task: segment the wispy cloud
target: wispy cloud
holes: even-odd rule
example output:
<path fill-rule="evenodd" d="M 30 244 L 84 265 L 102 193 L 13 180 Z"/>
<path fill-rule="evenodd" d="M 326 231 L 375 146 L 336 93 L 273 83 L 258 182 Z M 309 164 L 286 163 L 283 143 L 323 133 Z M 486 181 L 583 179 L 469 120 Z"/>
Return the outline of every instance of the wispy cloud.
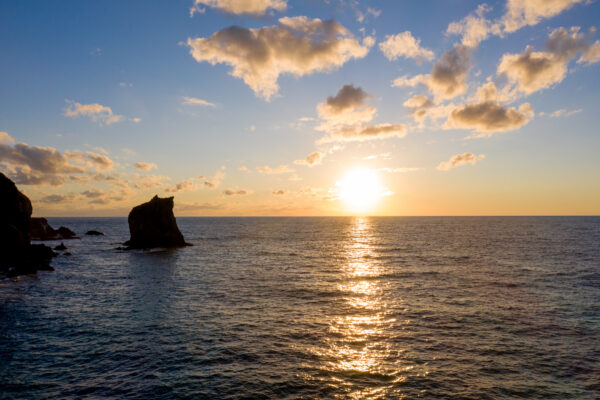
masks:
<path fill-rule="evenodd" d="M 216 105 L 215 104 L 202 99 L 191 97 L 184 96 L 182 104 L 187 105 L 203 106 L 208 107 L 216 107 Z"/>

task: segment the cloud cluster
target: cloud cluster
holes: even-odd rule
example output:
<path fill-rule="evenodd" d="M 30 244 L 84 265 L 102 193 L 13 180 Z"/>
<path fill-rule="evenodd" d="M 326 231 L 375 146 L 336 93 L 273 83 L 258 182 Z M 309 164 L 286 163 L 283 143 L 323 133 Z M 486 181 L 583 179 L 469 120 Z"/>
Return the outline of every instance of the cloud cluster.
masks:
<path fill-rule="evenodd" d="M 470 67 L 470 52 L 469 48 L 463 45 L 457 45 L 442 55 L 439 60 L 435 63 L 431 73 L 426 75 L 417 75 L 411 78 L 405 76 L 398 78 L 394 81 L 392 86 L 400 87 L 405 86 L 415 87 L 419 84 L 424 84 L 434 95 L 437 100 L 451 99 L 466 92 L 467 86 L 467 78 Z"/>
<path fill-rule="evenodd" d="M 567 10 L 577 3 L 584 3 L 584 0 L 508 0 L 506 4 L 506 10 L 502 17 L 494 21 L 486 19 L 484 15 L 492 9 L 485 4 L 480 4 L 475 11 L 459 21 L 450 23 L 447 29 L 446 34 L 462 35 L 462 44 L 469 47 L 477 47 L 480 42 L 486 39 L 491 35 L 501 36 L 502 37 L 506 34 L 512 33 L 526 26 L 533 26 L 545 19 L 553 17 Z"/>
<path fill-rule="evenodd" d="M 87 116 L 94 122 L 108 125 L 122 121 L 126 118 L 122 115 L 114 114 L 111 108 L 97 103 L 89 104 L 83 104 L 69 100 L 66 100 L 67 105 L 62 113 L 66 116 L 74 118 L 81 116 Z"/>
<path fill-rule="evenodd" d="M 402 137 L 407 133 L 404 124 L 394 124 L 386 123 L 374 125 L 369 124 L 375 116 L 377 111 L 375 107 L 369 106 L 366 102 L 371 96 L 361 88 L 346 83 L 335 96 L 328 97 L 326 101 L 317 105 L 317 112 L 322 121 L 316 129 L 328 133 L 318 143 L 324 143 L 340 141 L 362 141 L 395 137 Z"/>
<path fill-rule="evenodd" d="M 472 153 L 468 152 L 461 154 L 457 154 L 451 157 L 449 161 L 441 162 L 437 167 L 438 170 L 445 171 L 468 164 L 473 165 L 479 161 L 485 158 L 485 154 L 476 155 Z"/>
<path fill-rule="evenodd" d="M 54 148 L 50 147 L 30 146 L 25 143 L 15 143 L 14 139 L 5 132 L 0 132 L 0 165 L 8 171 L 17 184 L 27 184 L 34 185 L 41 184 L 60 185 L 65 181 L 68 174 L 82 174 L 87 172 L 86 167 L 75 164 L 67 157 Z"/>
<path fill-rule="evenodd" d="M 196 13 L 204 13 L 202 6 L 207 6 L 230 14 L 243 15 L 264 15 L 268 10 L 285 11 L 287 7 L 287 0 L 194 0 L 194 4 L 190 10 L 190 15 L 192 16 Z"/>
<path fill-rule="evenodd" d="M 227 189 L 223 191 L 224 196 L 225 195 L 228 196 L 245 195 L 250 194 L 250 191 L 249 190 L 239 189 Z"/>
<path fill-rule="evenodd" d="M 242 79 L 258 95 L 268 100 L 279 90 L 278 79 L 281 74 L 289 74 L 301 76 L 317 72 L 329 71 L 342 65 L 351 59 L 365 57 L 373 43 L 372 37 L 360 44 L 347 29 L 332 19 L 327 21 L 300 16 L 280 18 L 278 25 L 250 29 L 238 26 L 234 26 L 218 31 L 208 38 L 188 39 L 187 44 L 194 59 L 199 62 L 208 62 L 213 65 L 223 63 L 232 66 L 231 75 Z"/>
<path fill-rule="evenodd" d="M 497 132 L 508 131 L 520 128 L 527 123 L 533 118 L 534 114 L 529 103 L 524 103 L 517 109 L 514 107 L 508 108 L 494 101 L 486 101 L 478 103 L 464 105 L 453 110 L 450 114 L 444 126 L 445 129 L 470 129 L 480 133 L 477 137 L 490 136 L 491 133 Z"/>
<path fill-rule="evenodd" d="M 406 31 L 395 35 L 387 35 L 385 40 L 379 44 L 380 50 L 383 52 L 385 57 L 391 61 L 395 60 L 400 57 L 411 58 L 415 59 L 419 62 L 426 60 L 430 61 L 434 59 L 434 54 L 431 50 L 421 47 L 420 40 L 413 37 L 410 31 Z"/>
<path fill-rule="evenodd" d="M 565 77 L 568 71 L 568 63 L 580 53 L 579 63 L 590 63 L 600 61 L 600 57 L 595 56 L 596 46 L 600 47 L 600 42 L 591 45 L 578 27 L 573 27 L 569 30 L 561 27 L 552 31 L 546 43 L 546 51 L 535 51 L 528 45 L 524 52 L 519 54 L 504 54 L 497 69 L 497 74 L 507 76 L 509 84 L 513 86 L 515 91 L 528 95 L 561 82 Z"/>
<path fill-rule="evenodd" d="M 310 167 L 318 165 L 321 163 L 324 157 L 324 153 L 323 153 L 319 151 L 315 151 L 307 156 L 306 159 L 302 160 L 295 160 L 294 163 L 298 165 L 305 165 Z"/>

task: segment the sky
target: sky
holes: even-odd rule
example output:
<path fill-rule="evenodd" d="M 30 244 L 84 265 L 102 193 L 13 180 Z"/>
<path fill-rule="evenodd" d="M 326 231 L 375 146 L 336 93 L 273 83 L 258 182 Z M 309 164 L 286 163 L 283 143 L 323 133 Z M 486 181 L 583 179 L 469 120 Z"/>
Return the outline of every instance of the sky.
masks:
<path fill-rule="evenodd" d="M 0 1 L 0 169 L 32 200 L 35 216 L 126 216 L 131 208 L 155 196 L 175 196 L 176 216 L 462 215 L 600 215 L 600 119 L 598 94 L 600 90 L 600 2 L 583 0 L 505 0 L 489 2 L 458 0 L 387 1 L 379 0 L 306 0 L 58 1 Z"/>

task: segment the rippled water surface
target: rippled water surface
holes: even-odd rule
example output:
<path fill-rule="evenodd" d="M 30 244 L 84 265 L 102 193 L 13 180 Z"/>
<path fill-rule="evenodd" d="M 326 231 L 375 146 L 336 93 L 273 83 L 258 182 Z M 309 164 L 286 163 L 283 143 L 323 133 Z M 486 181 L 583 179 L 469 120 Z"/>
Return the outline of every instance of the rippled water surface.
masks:
<path fill-rule="evenodd" d="M 122 252 L 114 249 L 129 236 L 126 219 L 49 219 L 53 226 L 66 225 L 80 234 L 90 229 L 105 231 L 107 236 L 65 242 L 73 256 L 60 256 L 53 261 L 56 271 L 13 279 L 0 278 L 0 398 L 38 399 L 99 398 L 139 399 L 266 398 L 304 399 L 327 398 L 568 399 L 600 399 L 600 218 L 501 218 L 179 218 L 178 223 L 191 247 L 161 252 Z"/>

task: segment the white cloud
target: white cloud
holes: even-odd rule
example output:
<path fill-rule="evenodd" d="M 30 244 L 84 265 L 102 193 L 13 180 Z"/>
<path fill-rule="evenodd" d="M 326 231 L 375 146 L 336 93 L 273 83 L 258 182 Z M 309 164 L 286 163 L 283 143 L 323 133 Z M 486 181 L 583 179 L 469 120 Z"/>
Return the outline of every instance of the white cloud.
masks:
<path fill-rule="evenodd" d="M 468 164 L 474 165 L 479 161 L 485 158 L 485 154 L 476 155 L 472 153 L 468 152 L 469 153 L 457 154 L 451 157 L 449 161 L 441 162 L 437 167 L 437 169 L 443 171 L 447 171 L 454 168 Z"/>
<path fill-rule="evenodd" d="M 205 106 L 208 107 L 216 107 L 216 105 L 215 104 L 202 99 L 198 99 L 198 98 L 184 96 L 182 104 L 185 105 Z"/>
<path fill-rule="evenodd" d="M 327 72 L 339 67 L 351 59 L 365 57 L 369 50 L 369 46 L 358 42 L 348 30 L 333 20 L 325 21 L 303 17 L 285 17 L 279 19 L 279 25 L 250 29 L 234 26 L 218 31 L 208 38 L 188 39 L 187 44 L 194 59 L 199 62 L 208 62 L 213 65 L 220 63 L 229 64 L 232 68 L 231 75 L 242 79 L 257 95 L 269 100 L 279 89 L 277 81 L 281 74 L 290 74 L 298 77 L 316 72 Z"/>
<path fill-rule="evenodd" d="M 499 23 L 494 23 L 488 20 L 484 16 L 485 13 L 489 12 L 492 8 L 484 4 L 478 6 L 475 12 L 469 15 L 458 22 L 454 22 L 450 23 L 445 34 L 451 34 L 462 35 L 462 45 L 469 47 L 477 47 L 480 42 L 488 38 L 490 34 L 501 35 L 501 28 Z"/>
<path fill-rule="evenodd" d="M 153 169 L 157 169 L 158 168 L 156 164 L 154 163 L 141 162 L 137 162 L 132 165 L 136 168 L 143 171 L 149 171 Z"/>
<path fill-rule="evenodd" d="M 74 118 L 81 116 L 87 116 L 94 122 L 108 125 L 122 121 L 126 118 L 122 115 L 114 114 L 111 108 L 97 103 L 89 104 L 83 104 L 69 100 L 66 100 L 67 106 L 64 110 L 63 115 Z"/>
<path fill-rule="evenodd" d="M 565 78 L 568 71 L 568 63 L 578 54 L 582 54 L 579 62 L 592 62 L 596 44 L 591 45 L 580 31 L 579 27 L 573 27 L 568 30 L 561 27 L 552 31 L 546 44 L 547 51 L 535 51 L 528 45 L 522 54 L 504 54 L 497 69 L 498 75 L 505 75 L 515 92 L 527 95 L 550 87 L 561 82 Z"/>
<path fill-rule="evenodd" d="M 287 7 L 287 0 L 195 0 L 194 4 L 190 10 L 190 16 L 192 16 L 196 13 L 204 13 L 205 11 L 202 6 L 206 6 L 217 9 L 224 12 L 232 14 L 264 15 L 268 10 L 285 11 Z"/>
<path fill-rule="evenodd" d="M 525 26 L 530 26 L 538 24 L 543 19 L 550 18 L 557 15 L 570 8 L 577 3 L 583 3 L 583 0 L 508 0 L 506 6 L 507 10 L 501 21 L 504 28 L 504 32 L 511 33 Z"/>
<path fill-rule="evenodd" d="M 568 117 L 582 112 L 582 110 L 581 109 L 569 110 L 564 109 L 560 109 L 555 111 L 550 114 L 550 117 L 556 118 L 561 117 Z"/>
<path fill-rule="evenodd" d="M 420 46 L 420 40 L 413 37 L 410 31 L 406 31 L 395 35 L 387 35 L 386 40 L 380 43 L 379 46 L 385 57 L 392 61 L 400 57 L 413 58 L 420 62 L 424 60 L 433 60 L 434 56 L 433 51 Z"/>

